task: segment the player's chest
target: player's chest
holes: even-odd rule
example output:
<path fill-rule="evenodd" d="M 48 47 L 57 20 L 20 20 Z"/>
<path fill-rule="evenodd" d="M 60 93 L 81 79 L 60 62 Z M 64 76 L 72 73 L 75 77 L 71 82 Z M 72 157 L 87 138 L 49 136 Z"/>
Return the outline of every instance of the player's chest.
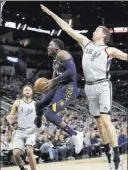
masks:
<path fill-rule="evenodd" d="M 57 61 L 53 63 L 53 69 L 56 71 L 60 70 L 61 71 L 62 70 L 63 72 L 64 67 L 63 63 L 61 63 L 58 61 Z"/>
<path fill-rule="evenodd" d="M 18 109 L 18 113 L 23 115 L 26 116 L 30 115 L 34 112 L 35 108 L 34 105 L 27 105 L 21 104 Z"/>
<path fill-rule="evenodd" d="M 94 64 L 101 63 L 105 63 L 107 60 L 107 54 L 106 56 L 105 50 L 104 50 L 100 48 L 93 48 L 90 46 L 88 47 L 84 50 L 83 57 L 83 59 L 82 59 L 85 64 L 86 64 L 90 63 L 96 65 Z"/>

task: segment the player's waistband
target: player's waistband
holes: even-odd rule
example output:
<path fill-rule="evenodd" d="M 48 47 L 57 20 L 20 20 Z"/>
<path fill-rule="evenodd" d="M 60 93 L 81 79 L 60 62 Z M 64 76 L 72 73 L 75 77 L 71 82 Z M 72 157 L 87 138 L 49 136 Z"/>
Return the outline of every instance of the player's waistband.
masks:
<path fill-rule="evenodd" d="M 87 85 L 91 85 L 101 83 L 107 81 L 109 81 L 109 79 L 100 79 L 93 82 L 90 82 L 86 81 L 86 83 Z"/>

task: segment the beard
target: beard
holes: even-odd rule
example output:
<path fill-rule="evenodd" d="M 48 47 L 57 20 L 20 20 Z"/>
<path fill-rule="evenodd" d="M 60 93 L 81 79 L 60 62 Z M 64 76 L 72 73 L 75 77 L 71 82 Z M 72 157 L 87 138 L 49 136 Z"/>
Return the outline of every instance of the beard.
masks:
<path fill-rule="evenodd" d="M 27 98 L 31 98 L 32 95 L 30 94 L 24 94 L 23 96 Z"/>

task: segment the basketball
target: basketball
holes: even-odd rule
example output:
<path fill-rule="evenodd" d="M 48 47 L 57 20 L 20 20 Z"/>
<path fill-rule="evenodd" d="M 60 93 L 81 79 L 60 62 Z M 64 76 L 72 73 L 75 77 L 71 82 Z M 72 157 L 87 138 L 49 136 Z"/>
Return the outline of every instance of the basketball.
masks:
<path fill-rule="evenodd" d="M 48 79 L 43 77 L 38 79 L 35 81 L 34 88 L 34 90 L 37 92 L 41 92 L 41 93 L 45 90 L 46 86 L 45 83 L 47 83 Z"/>

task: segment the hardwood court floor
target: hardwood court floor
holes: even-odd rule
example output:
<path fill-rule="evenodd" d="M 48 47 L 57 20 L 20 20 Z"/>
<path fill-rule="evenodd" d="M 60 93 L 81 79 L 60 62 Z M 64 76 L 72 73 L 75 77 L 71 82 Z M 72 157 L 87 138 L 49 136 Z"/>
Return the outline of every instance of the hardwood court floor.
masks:
<path fill-rule="evenodd" d="M 47 163 L 39 164 L 37 166 L 37 170 L 108 170 L 108 166 L 106 162 L 106 159 L 104 158 L 96 158 L 92 159 L 87 159 L 77 160 L 61 162 L 52 163 L 48 163 L 46 164 Z M 9 167 L 3 168 L 0 170 L 18 170 L 20 169 L 16 166 L 12 166 L 14 167 Z M 124 169 L 122 170 L 127 170 L 127 156 L 125 156 L 127 155 L 123 156 L 124 163 L 123 165 Z M 27 164 L 27 166 L 24 166 L 30 170 L 30 168 Z"/>

